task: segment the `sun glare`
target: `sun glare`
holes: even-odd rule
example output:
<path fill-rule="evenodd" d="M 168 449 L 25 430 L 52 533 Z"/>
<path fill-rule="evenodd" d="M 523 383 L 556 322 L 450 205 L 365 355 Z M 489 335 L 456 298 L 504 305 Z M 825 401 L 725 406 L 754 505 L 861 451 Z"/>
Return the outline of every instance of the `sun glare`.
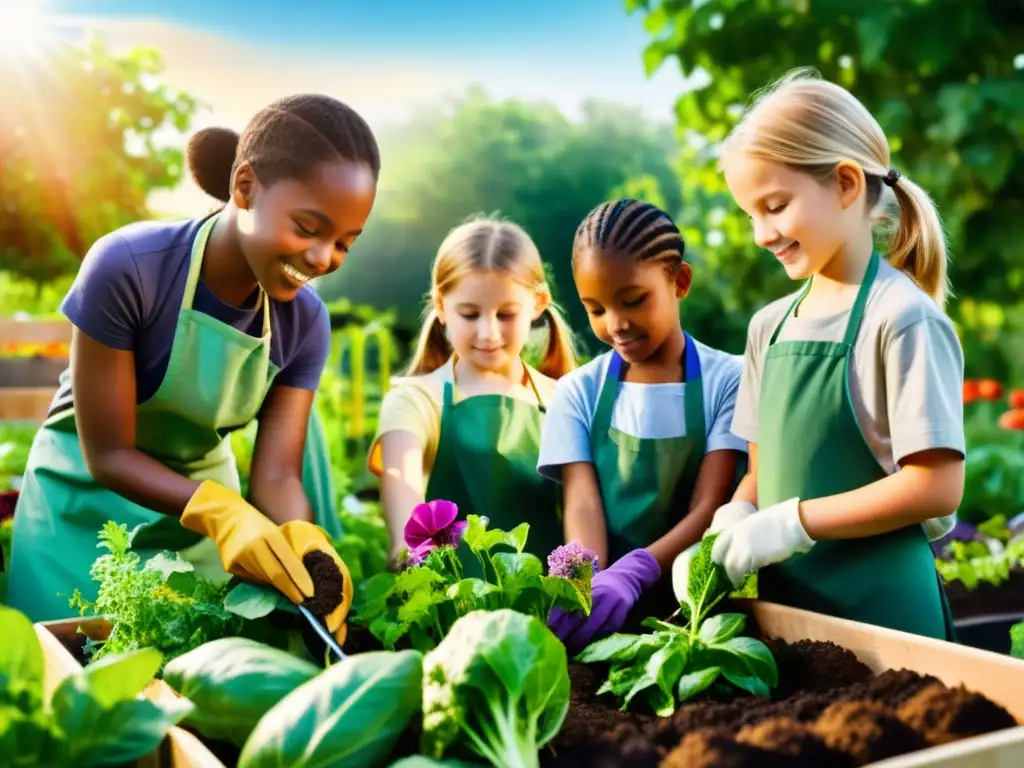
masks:
<path fill-rule="evenodd" d="M 42 12 L 41 3 L 36 0 L 0 0 L 0 58 L 14 59 L 33 56 L 42 52 L 50 44 L 51 31 L 48 27 L 46 15 Z"/>

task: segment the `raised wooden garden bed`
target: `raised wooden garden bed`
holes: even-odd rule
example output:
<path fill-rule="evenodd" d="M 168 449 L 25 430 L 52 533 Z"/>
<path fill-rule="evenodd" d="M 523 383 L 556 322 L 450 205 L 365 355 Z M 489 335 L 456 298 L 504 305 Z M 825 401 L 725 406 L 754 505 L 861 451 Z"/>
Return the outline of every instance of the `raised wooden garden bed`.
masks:
<path fill-rule="evenodd" d="M 541 766 L 643 767 L 647 766 L 766 765 L 764 753 L 743 763 L 743 746 L 732 739 L 741 729 L 753 734 L 760 728 L 757 744 L 773 737 L 766 719 L 782 717 L 798 723 L 784 738 L 791 749 L 800 730 L 818 721 L 817 732 L 824 733 L 820 719 L 828 706 L 844 699 L 847 703 L 832 712 L 831 740 L 842 734 L 842 742 L 862 740 L 868 749 L 906 753 L 872 762 L 829 762 L 837 756 L 817 758 L 805 752 L 800 759 L 779 751 L 770 754 L 770 766 L 869 765 L 884 768 L 1022 768 L 1024 758 L 1024 662 L 1006 656 L 753 600 L 737 606 L 751 615 L 751 629 L 768 642 L 779 664 L 780 688 L 775 702 L 746 698 L 723 703 L 691 702 L 682 705 L 671 718 L 620 711 L 615 700 L 594 695 L 602 674 L 594 667 L 572 664 L 573 696 L 563 729 L 541 753 Z M 945 739 L 954 738 L 950 731 L 993 731 L 929 748 L 920 734 L 865 703 L 866 698 L 908 716 L 904 704 L 927 688 L 934 696 L 930 706 L 920 708 L 920 716 L 948 714 L 949 705 L 970 698 L 959 686 L 989 699 L 959 707 L 959 719 L 945 729 Z M 83 637 L 75 633 L 80 621 L 37 624 L 49 664 L 77 664 L 73 649 L 81 648 Z M 174 767 L 224 768 L 230 761 L 221 762 L 180 728 L 168 739 Z M 345 649 L 351 653 L 371 649 L 373 637 L 353 626 Z M 83 623 L 83 631 L 99 638 L 110 628 L 95 620 Z M 175 695 L 158 681 L 146 695 Z M 403 755 L 415 746 L 415 739 L 403 739 Z M 942 722 L 929 723 L 933 737 L 943 730 Z M 715 749 L 720 751 L 720 763 L 713 762 Z M 942 691 L 940 683 L 954 690 Z"/>

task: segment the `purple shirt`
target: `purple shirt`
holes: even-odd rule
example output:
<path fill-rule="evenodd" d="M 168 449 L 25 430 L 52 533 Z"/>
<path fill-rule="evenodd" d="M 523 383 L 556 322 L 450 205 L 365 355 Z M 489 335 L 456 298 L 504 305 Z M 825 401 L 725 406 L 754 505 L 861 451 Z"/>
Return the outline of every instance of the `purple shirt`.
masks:
<path fill-rule="evenodd" d="M 189 268 L 191 248 L 203 218 L 184 221 L 134 223 L 101 237 L 89 250 L 60 310 L 86 335 L 110 348 L 135 351 L 137 402 L 142 403 L 156 393 L 166 373 Z M 270 359 L 280 370 L 274 384 L 316 390 L 328 355 L 330 343 L 330 318 L 321 297 L 309 286 L 303 286 L 292 302 L 270 301 L 271 333 Z M 256 338 L 262 334 L 262 311 L 255 306 L 256 293 L 244 309 L 224 303 L 200 278 L 192 307 Z M 71 392 L 62 390 L 53 403 L 63 405 Z"/>

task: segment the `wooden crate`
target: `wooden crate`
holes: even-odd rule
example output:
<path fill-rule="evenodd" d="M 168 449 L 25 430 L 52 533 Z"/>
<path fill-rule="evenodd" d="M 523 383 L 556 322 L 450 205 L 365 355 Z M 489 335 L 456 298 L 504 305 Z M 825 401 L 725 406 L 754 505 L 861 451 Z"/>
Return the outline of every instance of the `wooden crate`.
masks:
<path fill-rule="evenodd" d="M 82 668 L 67 646 L 79 645 L 79 627 L 85 635 L 97 640 L 105 638 L 109 634 L 110 626 L 105 619 L 89 618 L 36 623 L 35 628 L 41 645 L 44 658 L 44 688 L 48 697 L 64 677 Z M 225 768 L 222 762 L 216 758 L 196 736 L 180 727 L 171 729 L 161 746 L 155 753 L 137 761 L 132 768 Z M 143 695 L 154 702 L 178 695 L 161 679 L 156 679 L 144 690 Z"/>
<path fill-rule="evenodd" d="M 875 673 L 902 668 L 933 676 L 950 686 L 963 685 L 990 698 L 1008 710 L 1020 723 L 1024 723 L 1024 661 L 999 654 L 756 600 L 738 602 L 737 608 L 750 613 L 760 634 L 794 642 L 802 639 L 832 642 L 851 651 Z M 1024 768 L 1024 725 L 927 749 L 871 764 L 871 768 Z M 110 626 L 105 621 L 93 619 L 43 623 L 36 627 L 44 646 L 48 676 L 53 664 L 64 664 L 62 675 L 79 664 L 57 638 L 75 634 L 78 626 L 88 635 L 98 639 L 106 636 Z M 174 729 L 169 740 L 177 761 L 161 764 L 159 768 L 226 768 L 195 737 L 181 729 Z M 177 695 L 161 681 L 155 681 L 146 692 L 147 696 Z"/>

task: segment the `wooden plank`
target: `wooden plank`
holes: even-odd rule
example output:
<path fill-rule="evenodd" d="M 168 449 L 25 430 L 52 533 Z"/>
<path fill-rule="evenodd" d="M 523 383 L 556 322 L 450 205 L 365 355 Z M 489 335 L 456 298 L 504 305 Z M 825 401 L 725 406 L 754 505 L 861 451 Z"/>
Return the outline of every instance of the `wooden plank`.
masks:
<path fill-rule="evenodd" d="M 40 344 L 45 344 L 53 342 L 62 343 L 70 343 L 72 338 L 72 324 L 66 319 L 42 320 L 19 320 L 9 317 L 0 317 L 0 343 L 8 342 Z"/>
<path fill-rule="evenodd" d="M 962 685 L 987 697 L 1006 708 L 1020 723 L 1024 721 L 1024 661 L 982 650 L 761 601 L 744 601 L 763 636 L 776 637 L 791 642 L 803 639 L 834 643 L 851 651 L 875 673 L 890 669 L 905 669 L 936 677 L 948 686 Z M 950 744 L 919 751 L 873 764 L 876 768 L 1020 768 L 1024 765 L 1024 727 L 1018 727 L 967 739 Z"/>
<path fill-rule="evenodd" d="M 0 389 L 0 421 L 25 421 L 41 423 L 45 420 L 50 404 L 57 391 L 57 387 L 8 387 Z"/>

